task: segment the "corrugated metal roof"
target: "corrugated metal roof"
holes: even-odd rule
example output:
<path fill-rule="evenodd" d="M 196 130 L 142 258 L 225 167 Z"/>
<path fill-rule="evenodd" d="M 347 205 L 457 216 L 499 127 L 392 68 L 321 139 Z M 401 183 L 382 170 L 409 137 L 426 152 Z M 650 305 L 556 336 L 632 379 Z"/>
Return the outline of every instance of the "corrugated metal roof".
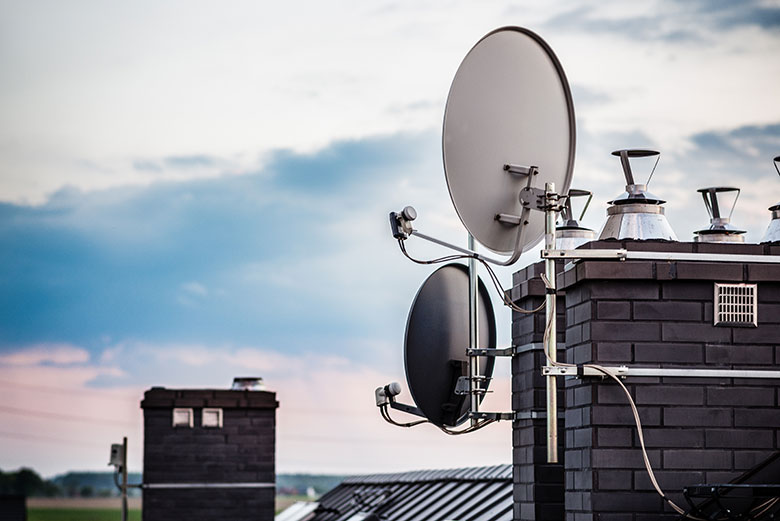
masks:
<path fill-rule="evenodd" d="M 373 514 L 383 521 L 510 521 L 512 517 L 512 465 L 498 465 L 498 466 L 441 470 L 431 470 L 386 474 L 376 474 L 350 477 L 320 498 L 318 510 L 306 521 L 346 521 L 358 513 Z"/>

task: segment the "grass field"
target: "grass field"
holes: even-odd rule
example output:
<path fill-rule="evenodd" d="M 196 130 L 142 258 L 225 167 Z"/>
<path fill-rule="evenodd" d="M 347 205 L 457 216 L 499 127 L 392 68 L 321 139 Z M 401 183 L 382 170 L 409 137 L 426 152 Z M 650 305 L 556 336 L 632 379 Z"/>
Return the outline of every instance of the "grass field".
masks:
<path fill-rule="evenodd" d="M 121 521 L 121 510 L 116 506 L 119 502 L 119 498 L 94 498 L 90 499 L 74 498 L 29 498 L 27 505 L 28 521 Z M 276 514 L 297 501 L 308 501 L 307 496 L 276 496 Z M 130 498 L 128 514 L 129 521 L 141 521 L 141 503 L 140 498 Z"/>
<path fill-rule="evenodd" d="M 51 508 L 33 507 L 28 509 L 28 521 L 121 521 L 121 509 L 93 508 Z M 141 521 L 141 509 L 128 509 L 128 521 Z"/>

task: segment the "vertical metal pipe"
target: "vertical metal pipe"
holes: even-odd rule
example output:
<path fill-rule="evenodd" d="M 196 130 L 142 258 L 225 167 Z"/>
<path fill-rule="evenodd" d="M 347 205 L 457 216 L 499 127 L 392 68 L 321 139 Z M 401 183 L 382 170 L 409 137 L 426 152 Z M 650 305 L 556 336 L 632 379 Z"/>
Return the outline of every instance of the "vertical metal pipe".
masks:
<path fill-rule="evenodd" d="M 551 285 L 553 291 L 547 290 L 545 297 L 546 303 L 545 323 L 550 325 L 544 348 L 553 362 L 557 361 L 557 340 L 556 295 L 554 291 L 556 287 L 556 280 L 555 259 L 545 258 L 545 274 Z M 558 463 L 557 394 L 557 382 L 555 376 L 546 376 L 547 405 L 547 443 L 548 463 Z M 556 231 L 556 213 L 550 206 L 553 201 L 547 197 L 556 191 L 554 183 L 545 183 L 545 190 L 545 250 L 555 249 Z"/>
<path fill-rule="evenodd" d="M 128 450 L 127 437 L 123 437 L 122 473 L 122 510 L 121 517 L 122 521 L 127 521 L 128 514 L 127 487 L 128 476 L 127 465 L 127 454 Z"/>
<path fill-rule="evenodd" d="M 471 257 L 468 262 L 469 274 L 469 348 L 475 349 L 479 348 L 478 305 L 478 283 L 477 260 Z M 480 375 L 480 362 L 478 357 L 469 357 L 469 386 L 470 412 L 479 412 L 480 397 L 479 393 L 481 388 L 480 381 L 477 379 Z M 469 232 L 468 237 L 468 249 L 472 251 L 476 251 L 476 242 L 473 236 Z M 479 421 L 475 418 L 471 418 L 471 424 L 474 425 Z"/>

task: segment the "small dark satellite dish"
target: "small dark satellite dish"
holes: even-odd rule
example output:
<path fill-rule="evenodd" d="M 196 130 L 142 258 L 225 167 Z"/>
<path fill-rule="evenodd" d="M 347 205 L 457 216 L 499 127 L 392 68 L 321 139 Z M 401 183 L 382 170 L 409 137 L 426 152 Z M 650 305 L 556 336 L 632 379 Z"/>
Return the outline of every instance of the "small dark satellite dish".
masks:
<path fill-rule="evenodd" d="M 573 101 L 563 68 L 548 44 L 535 33 L 520 27 L 504 27 L 488 33 L 466 54 L 454 78 L 447 99 L 443 128 L 443 158 L 448 189 L 456 211 L 467 230 L 484 246 L 497 253 L 509 253 L 520 250 L 526 251 L 544 237 L 544 220 L 543 212 L 531 212 L 522 237 L 518 235 L 521 226 L 511 226 L 497 220 L 497 214 L 520 216 L 523 209 L 519 196 L 527 181 L 526 176 L 513 175 L 507 165 L 536 166 L 539 174 L 533 178 L 533 186 L 543 190 L 546 182 L 553 182 L 558 193 L 567 194 L 572 176 L 576 137 Z"/>
<path fill-rule="evenodd" d="M 469 345 L 469 282 L 468 267 L 455 263 L 445 265 L 432 273 L 421 286 L 414 300 L 407 319 L 404 353 L 407 383 L 415 403 L 429 421 L 438 426 L 456 426 L 466 420 L 469 406 L 469 394 L 455 394 L 457 379 L 462 376 L 468 377 L 468 358 L 465 353 Z M 478 294 L 478 305 L 479 348 L 494 348 L 496 344 L 496 329 L 494 313 L 487 289 L 479 279 Z M 482 386 L 486 391 L 493 369 L 494 361 L 492 357 L 479 357 L 480 376 L 488 378 Z"/>

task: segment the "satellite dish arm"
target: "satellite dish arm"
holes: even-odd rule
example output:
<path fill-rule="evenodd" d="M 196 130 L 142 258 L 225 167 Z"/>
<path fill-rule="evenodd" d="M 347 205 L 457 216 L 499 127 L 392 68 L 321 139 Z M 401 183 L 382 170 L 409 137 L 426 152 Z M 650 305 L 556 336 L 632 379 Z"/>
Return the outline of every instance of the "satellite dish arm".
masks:
<path fill-rule="evenodd" d="M 460 253 L 465 256 L 488 262 L 495 265 L 506 266 L 513 264 L 521 255 L 523 251 L 515 251 L 511 257 L 506 260 L 496 259 L 466 248 L 461 247 L 429 235 L 423 233 L 418 230 L 411 227 L 411 223 L 405 222 L 402 213 L 390 212 L 390 221 L 393 237 L 401 241 L 405 240 L 413 235 L 419 238 L 455 251 Z M 518 244 L 521 240 L 522 228 L 518 236 Z M 423 264 L 428 264 L 434 262 L 423 262 Z"/>
<path fill-rule="evenodd" d="M 401 393 L 401 386 L 396 382 L 392 382 L 383 387 L 378 387 L 375 391 L 375 397 L 376 405 L 382 410 L 383 416 L 388 422 L 399 425 L 397 422 L 392 421 L 386 413 L 387 407 L 420 417 L 425 418 L 425 416 L 419 408 L 409 405 L 397 402 L 394 397 Z M 412 422 L 414 425 L 426 422 L 428 420 Z M 403 424 L 400 426 L 413 426 L 410 424 Z"/>
<path fill-rule="evenodd" d="M 392 399 L 391 399 L 389 404 L 390 408 L 397 410 L 420 417 L 425 418 L 425 416 L 422 412 L 418 407 L 400 403 Z"/>
<path fill-rule="evenodd" d="M 487 262 L 498 265 L 508 265 L 505 261 L 492 258 L 468 249 L 464 248 L 458 246 L 436 238 L 422 233 L 415 229 L 413 229 L 410 235 L 413 235 L 422 239 L 458 252 L 470 257 L 477 259 L 481 259 Z"/>

